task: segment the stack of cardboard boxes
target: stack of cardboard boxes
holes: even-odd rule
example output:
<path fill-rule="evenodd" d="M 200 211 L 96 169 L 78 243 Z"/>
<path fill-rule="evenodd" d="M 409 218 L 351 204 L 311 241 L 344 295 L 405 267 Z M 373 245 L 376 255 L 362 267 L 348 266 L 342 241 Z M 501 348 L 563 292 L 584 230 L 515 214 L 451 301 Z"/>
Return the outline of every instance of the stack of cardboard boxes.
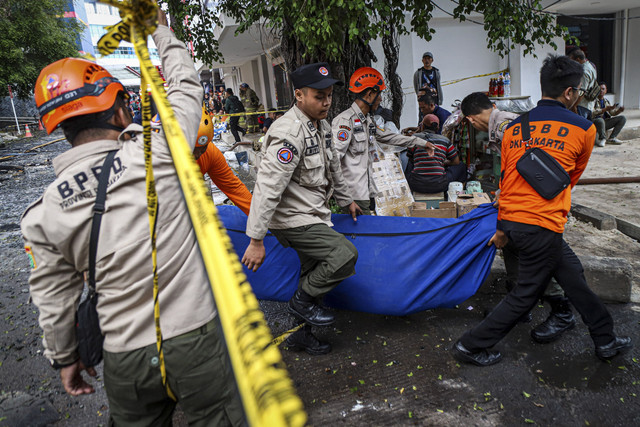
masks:
<path fill-rule="evenodd" d="M 372 164 L 373 180 L 379 192 L 375 199 L 376 207 L 375 211 L 377 216 L 394 216 L 434 218 L 455 218 L 465 214 L 482 204 L 491 203 L 489 196 L 485 193 L 459 194 L 455 202 L 444 201 L 444 193 L 439 193 L 438 197 L 427 197 L 432 195 L 416 195 L 416 199 L 425 201 L 416 202 L 404 175 L 400 161 L 396 155 L 376 149 Z"/>
<path fill-rule="evenodd" d="M 455 218 L 464 215 L 482 204 L 491 203 L 490 197 L 485 193 L 474 193 L 472 194 L 460 194 L 455 202 L 440 202 L 438 209 L 428 209 L 425 202 L 414 202 L 411 208 L 411 212 L 410 216 L 415 217 L 440 218 Z"/>

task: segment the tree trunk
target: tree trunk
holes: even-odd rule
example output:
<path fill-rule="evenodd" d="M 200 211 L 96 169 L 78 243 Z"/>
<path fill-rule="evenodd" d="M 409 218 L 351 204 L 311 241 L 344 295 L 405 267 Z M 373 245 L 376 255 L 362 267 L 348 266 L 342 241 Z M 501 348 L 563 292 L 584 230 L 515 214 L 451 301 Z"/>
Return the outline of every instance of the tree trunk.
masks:
<path fill-rule="evenodd" d="M 384 28 L 389 32 L 382 37 L 382 45 L 385 56 L 385 64 L 384 71 L 387 89 L 385 96 L 386 104 L 389 105 L 389 100 L 391 105 L 391 109 L 393 113 L 393 121 L 399 129 L 400 123 L 400 118 L 403 106 L 403 99 L 402 80 L 396 71 L 398 66 L 399 58 L 399 44 L 396 30 L 393 25 L 388 25 Z"/>
<path fill-rule="evenodd" d="M 336 116 L 350 106 L 355 98 L 348 89 L 349 79 L 355 70 L 361 67 L 370 66 L 372 61 L 377 60 L 371 48 L 359 39 L 351 42 L 345 36 L 343 46 L 343 56 L 345 60 L 341 62 L 328 61 L 326 52 L 309 53 L 296 39 L 291 36 L 292 32 L 289 23 L 285 21 L 281 34 L 281 49 L 287 71 L 291 72 L 301 65 L 317 62 L 328 62 L 333 77 L 344 82 L 344 86 L 334 86 L 333 99 L 328 118 L 329 123 Z"/>

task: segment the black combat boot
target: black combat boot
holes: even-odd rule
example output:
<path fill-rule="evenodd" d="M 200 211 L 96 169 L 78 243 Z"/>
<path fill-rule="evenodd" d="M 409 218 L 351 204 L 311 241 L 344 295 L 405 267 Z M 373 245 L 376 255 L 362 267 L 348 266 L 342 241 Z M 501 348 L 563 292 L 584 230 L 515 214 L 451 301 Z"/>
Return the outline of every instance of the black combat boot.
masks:
<path fill-rule="evenodd" d="M 567 297 L 549 296 L 544 298 L 551 306 L 551 312 L 546 320 L 531 331 L 531 335 L 534 340 L 540 343 L 549 343 L 556 340 L 566 331 L 571 329 L 575 326 L 576 322 Z"/>
<path fill-rule="evenodd" d="M 305 325 L 305 326 L 291 335 L 285 340 L 284 345 L 288 350 L 297 351 L 301 351 L 303 350 L 312 355 L 321 355 L 329 353 L 332 349 L 330 344 L 319 340 L 312 334 L 310 325 Z"/>
<path fill-rule="evenodd" d="M 333 315 L 326 309 L 317 304 L 314 298 L 299 288 L 294 294 L 288 304 L 288 311 L 298 318 L 314 326 L 326 326 L 334 323 L 335 319 Z"/>

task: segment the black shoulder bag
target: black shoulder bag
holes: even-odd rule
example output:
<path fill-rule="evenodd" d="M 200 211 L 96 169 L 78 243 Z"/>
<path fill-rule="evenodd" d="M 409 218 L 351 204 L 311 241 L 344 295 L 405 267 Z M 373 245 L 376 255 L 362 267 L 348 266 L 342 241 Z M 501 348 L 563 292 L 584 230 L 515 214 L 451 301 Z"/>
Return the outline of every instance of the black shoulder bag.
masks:
<path fill-rule="evenodd" d="M 522 139 L 525 144 L 526 151 L 517 162 L 516 168 L 519 173 L 536 192 L 545 199 L 550 200 L 554 198 L 567 188 L 570 184 L 570 178 L 568 174 L 560 164 L 549 154 L 539 147 L 531 147 L 531 141 L 529 121 L 529 113 L 527 112 L 521 116 L 521 129 Z"/>
<path fill-rule="evenodd" d="M 100 227 L 102 216 L 105 210 L 106 193 L 110 172 L 117 149 L 109 152 L 104 162 L 100 173 L 96 198 L 93 211 L 93 219 L 90 237 L 88 283 L 88 297 L 79 305 L 76 316 L 76 332 L 78 343 L 78 350 L 81 361 L 88 368 L 99 364 L 103 356 L 102 352 L 104 337 L 101 331 L 97 309 L 97 303 L 98 295 L 95 288 L 95 268 Z"/>

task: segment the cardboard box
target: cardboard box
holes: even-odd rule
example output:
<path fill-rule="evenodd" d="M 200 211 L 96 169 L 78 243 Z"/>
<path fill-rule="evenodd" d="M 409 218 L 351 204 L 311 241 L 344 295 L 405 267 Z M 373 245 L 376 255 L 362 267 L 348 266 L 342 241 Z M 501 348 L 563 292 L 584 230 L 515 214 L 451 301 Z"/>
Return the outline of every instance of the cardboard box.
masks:
<path fill-rule="evenodd" d="M 469 212 L 477 207 L 482 204 L 491 203 L 490 197 L 485 193 L 474 193 L 472 194 L 462 194 L 458 195 L 456 202 L 457 208 L 457 216 L 459 217 Z"/>
<path fill-rule="evenodd" d="M 426 202 L 415 202 L 412 206 L 410 216 L 414 217 L 433 218 L 457 218 L 457 213 L 456 204 L 452 202 L 440 202 L 439 208 L 426 208 Z"/>
<path fill-rule="evenodd" d="M 377 161 L 373 162 L 372 167 L 373 172 L 372 178 L 379 192 L 375 199 L 376 205 L 376 215 L 381 216 L 410 216 L 410 212 L 411 206 L 414 200 L 403 172 L 401 164 L 398 158 L 395 154 L 385 154 L 381 151 Z"/>

